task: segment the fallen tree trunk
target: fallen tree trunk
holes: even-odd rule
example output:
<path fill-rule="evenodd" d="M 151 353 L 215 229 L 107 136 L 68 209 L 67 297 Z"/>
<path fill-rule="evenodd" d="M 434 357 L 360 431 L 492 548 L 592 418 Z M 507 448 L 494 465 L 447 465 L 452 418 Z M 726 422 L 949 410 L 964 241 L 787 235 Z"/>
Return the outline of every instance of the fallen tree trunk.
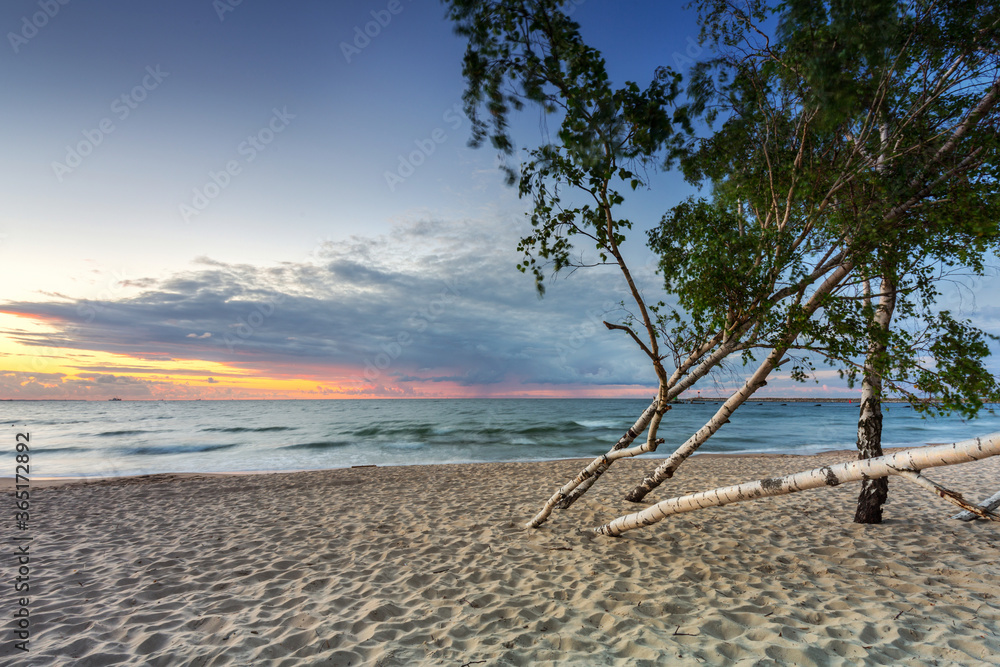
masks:
<path fill-rule="evenodd" d="M 931 446 L 907 450 L 890 455 L 828 466 L 783 477 L 759 480 L 662 501 L 641 511 L 620 517 L 596 529 L 598 533 L 615 537 L 628 530 L 656 523 L 670 515 L 759 498 L 788 494 L 808 489 L 839 485 L 843 483 L 883 477 L 905 471 L 919 471 L 926 468 L 970 462 L 1000 454 L 1000 432 L 988 436 L 946 445 Z"/>
<path fill-rule="evenodd" d="M 929 491 L 979 517 L 989 520 L 1000 522 L 1000 515 L 995 515 L 991 512 L 972 505 L 965 501 L 963 496 L 959 493 L 950 490 L 924 477 L 920 472 L 912 470 L 898 470 L 896 474 L 915 483 Z"/>
<path fill-rule="evenodd" d="M 978 508 L 990 512 L 1000 507 L 1000 491 L 988 498 L 978 505 Z M 977 514 L 969 511 L 963 511 L 950 518 L 965 521 L 971 521 L 977 518 L 979 518 Z"/>

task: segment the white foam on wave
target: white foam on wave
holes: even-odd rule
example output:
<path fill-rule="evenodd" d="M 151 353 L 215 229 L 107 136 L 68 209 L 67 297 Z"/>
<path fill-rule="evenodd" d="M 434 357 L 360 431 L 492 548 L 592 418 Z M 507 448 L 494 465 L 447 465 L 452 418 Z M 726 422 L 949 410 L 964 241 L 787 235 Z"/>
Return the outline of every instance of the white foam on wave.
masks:
<path fill-rule="evenodd" d="M 575 423 L 586 428 L 615 428 L 621 425 L 617 423 L 609 420 L 574 420 Z"/>
<path fill-rule="evenodd" d="M 404 450 L 417 450 L 427 447 L 423 442 L 386 442 L 382 443 L 382 447 L 389 449 Z"/>

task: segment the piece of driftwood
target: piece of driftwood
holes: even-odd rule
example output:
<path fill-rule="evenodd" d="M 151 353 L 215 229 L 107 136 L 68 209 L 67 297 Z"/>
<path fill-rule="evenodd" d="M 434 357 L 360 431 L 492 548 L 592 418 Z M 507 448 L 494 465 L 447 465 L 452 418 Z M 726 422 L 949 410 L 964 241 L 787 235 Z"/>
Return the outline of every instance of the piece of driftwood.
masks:
<path fill-rule="evenodd" d="M 1000 507 L 1000 490 L 997 493 L 983 501 L 977 506 L 981 509 L 991 512 Z M 963 511 L 951 517 L 953 519 L 964 521 L 971 521 L 980 517 L 976 514 L 969 511 Z"/>
<path fill-rule="evenodd" d="M 928 490 L 946 500 L 981 518 L 1000 522 L 1000 515 L 995 515 L 988 511 L 970 504 L 966 502 L 961 494 L 950 490 L 930 480 L 917 471 L 911 470 L 898 470 L 895 474 L 911 481 Z"/>

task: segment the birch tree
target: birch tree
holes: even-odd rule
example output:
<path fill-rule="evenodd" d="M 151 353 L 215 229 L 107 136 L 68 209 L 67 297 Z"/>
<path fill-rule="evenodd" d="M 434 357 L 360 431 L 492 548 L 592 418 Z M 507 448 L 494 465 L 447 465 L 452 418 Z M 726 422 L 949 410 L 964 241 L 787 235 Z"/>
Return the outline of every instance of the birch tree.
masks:
<path fill-rule="evenodd" d="M 690 132 L 687 107 L 677 107 L 679 75 L 663 68 L 644 90 L 632 81 L 613 89 L 600 54 L 583 43 L 576 25 L 559 8 L 562 2 L 539 0 L 515 3 L 451 2 L 449 14 L 469 41 L 464 68 L 467 81 L 466 108 L 473 125 L 473 144 L 488 140 L 505 155 L 514 152 L 507 116 L 529 101 L 560 118 L 558 141 L 532 150 L 519 172 L 505 166 L 510 181 L 518 183 L 521 196 L 533 199 L 532 231 L 518 246 L 525 254 L 521 269 L 534 275 L 540 292 L 544 290 L 545 272 L 609 264 L 621 270 L 636 313 L 620 322 L 606 322 L 607 328 L 626 333 L 649 359 L 658 382 L 657 405 L 649 419 L 636 422 L 648 431 L 640 446 L 622 440 L 557 491 L 530 525 L 539 526 L 555 506 L 568 506 L 616 460 L 657 450 L 657 428 L 670 402 L 734 354 L 756 347 L 765 334 L 791 336 L 784 325 L 820 308 L 824 296 L 850 270 L 841 265 L 845 255 L 824 257 L 804 271 L 798 254 L 814 228 L 772 224 L 750 234 L 724 203 L 696 209 L 705 214 L 702 226 L 692 225 L 701 234 L 682 262 L 663 261 L 660 266 L 671 276 L 686 274 L 689 280 L 665 281 L 666 292 L 678 294 L 682 308 L 646 302 L 620 249 L 634 223 L 617 215 L 626 189 L 644 186 L 643 170 L 662 167 L 686 151 L 683 140 Z M 726 226 L 739 252 L 707 242 L 721 225 Z M 725 409 L 698 434 L 702 441 L 729 417 Z M 591 261 L 576 255 L 574 242 L 585 241 L 598 253 Z M 740 396 L 743 401 L 764 381 L 755 379 Z M 774 354 L 767 371 L 781 363 L 781 351 Z M 719 271 L 720 259 L 738 262 Z M 821 286 L 803 303 L 803 298 L 815 283 Z M 668 374 L 663 361 L 672 359 L 675 369 Z M 824 281 L 833 272 L 837 280 Z"/>
<path fill-rule="evenodd" d="M 708 284 L 704 262 L 693 249 L 718 246 L 719 229 L 737 257 L 748 234 L 772 234 L 774 252 L 794 255 L 789 263 L 800 301 L 759 316 L 761 323 L 783 321 L 758 342 L 770 351 L 742 387 L 725 402 L 719 412 L 629 493 L 629 500 L 641 500 L 725 423 L 791 351 L 814 350 L 847 367 L 848 377 L 865 376 L 866 411 L 859 426 L 862 456 L 875 455 L 880 427 L 876 410 L 883 380 L 890 377 L 894 389 L 910 383 L 917 391 L 903 391 L 919 409 L 958 409 L 974 414 L 985 396 L 996 396 L 997 383 L 981 362 L 988 354 L 984 333 L 944 312 L 934 314 L 935 280 L 941 269 L 961 265 L 980 273 L 984 254 L 997 244 L 997 188 L 998 8 L 986 3 L 875 2 L 837 3 L 751 1 L 739 3 L 719 0 L 699 3 L 704 34 L 719 55 L 696 68 L 690 90 L 709 120 L 724 115 L 720 129 L 696 143 L 681 162 L 692 181 L 712 183 L 717 201 L 741 212 L 736 225 L 719 226 L 717 216 L 691 214 L 718 204 L 702 201 L 676 208 L 655 233 L 666 281 L 681 281 L 677 294 L 704 302 L 719 297 L 702 291 Z M 908 308 L 906 315 L 919 315 L 927 322 L 920 337 L 888 328 L 900 294 L 919 294 L 922 309 Z M 878 307 L 864 302 L 859 314 L 856 287 L 871 275 L 882 277 Z M 832 265 L 836 266 L 810 295 L 801 277 Z M 747 286 L 735 285 L 734 295 L 751 299 L 757 284 L 753 273 Z M 770 37 L 762 26 L 776 18 L 778 33 Z M 809 368 L 792 368 L 792 377 L 806 378 Z M 938 397 L 940 404 L 919 401 L 920 394 Z"/>
<path fill-rule="evenodd" d="M 857 436 L 859 459 L 868 459 L 882 456 L 881 438 L 883 418 L 881 409 L 882 375 L 875 367 L 877 359 L 885 355 L 887 347 L 883 336 L 888 332 L 895 305 L 896 292 L 893 282 L 883 275 L 878 304 L 872 317 L 872 325 L 876 331 L 870 337 L 862 375 L 862 391 Z M 862 480 L 854 522 L 876 524 L 882 522 L 882 507 L 888 497 L 888 476 L 880 478 Z M 863 284 L 865 296 L 864 305 L 866 309 L 872 308 L 871 279 L 866 279 Z"/>
<path fill-rule="evenodd" d="M 807 57 L 800 59 L 800 76 L 830 100 L 852 99 L 858 110 L 839 113 L 844 134 L 867 154 L 868 171 L 882 192 L 924 168 L 911 156 L 933 145 L 933 134 L 961 121 L 963 112 L 975 114 L 997 79 L 996 41 L 998 13 L 983 3 L 879 3 L 818 5 L 814 3 L 788 2 L 778 33 L 787 41 L 805 43 Z M 970 147 L 972 165 L 968 174 L 951 174 L 952 185 L 940 184 L 941 193 L 928 198 L 929 203 L 913 212 L 914 223 L 901 233 L 891 233 L 877 246 L 863 285 L 863 316 L 868 322 L 861 344 L 865 346 L 860 374 L 862 392 L 857 441 L 860 458 L 880 456 L 882 417 L 880 406 L 885 381 L 896 395 L 907 396 L 917 410 L 931 410 L 936 405 L 919 399 L 931 396 L 943 401 L 943 411 L 958 411 L 973 418 L 986 398 L 996 398 L 996 383 L 981 361 L 988 353 L 984 334 L 933 309 L 943 268 L 960 264 L 981 275 L 983 253 L 996 246 L 996 185 L 982 186 L 981 179 L 996 163 L 995 143 Z M 855 521 L 878 524 L 887 494 L 887 478 L 863 481 Z M 866 146 L 860 139 L 861 116 L 873 126 Z M 891 327 L 893 321 L 918 323 L 916 333 Z M 987 139 L 997 116 L 978 120 Z M 933 371 L 925 362 L 914 378 L 907 377 L 923 360 L 934 360 Z M 847 79 L 852 87 L 849 92 L 837 92 L 840 79 Z M 847 47 L 849 59 L 835 67 L 837 55 Z M 878 281 L 878 293 L 872 296 L 871 283 Z M 841 341 L 853 337 L 840 331 Z M 994 223 L 980 217 L 986 211 Z M 860 39 L 860 49 L 850 48 Z"/>
<path fill-rule="evenodd" d="M 544 292 L 546 272 L 604 265 L 617 267 L 625 283 L 634 314 L 605 326 L 628 336 L 648 358 L 658 385 L 655 409 L 638 419 L 630 437 L 622 439 L 555 494 L 531 524 L 540 525 L 556 505 L 569 506 L 617 459 L 654 451 L 662 441 L 657 436 L 658 425 L 674 399 L 755 338 L 751 321 L 729 314 L 712 319 L 731 323 L 727 328 L 710 329 L 667 308 L 661 303 L 648 304 L 621 250 L 634 223 L 618 214 L 626 191 L 646 185 L 644 169 L 656 169 L 689 129 L 685 108 L 676 106 L 680 77 L 664 69 L 643 89 L 631 81 L 616 89 L 609 80 L 602 55 L 584 43 L 575 24 L 559 7 L 565 3 L 552 0 L 513 2 L 455 1 L 449 3 L 449 15 L 469 42 L 464 61 L 466 111 L 472 120 L 474 146 L 489 140 L 505 156 L 513 155 L 514 145 L 509 133 L 509 114 L 532 102 L 559 121 L 558 141 L 533 148 L 519 170 L 504 166 L 509 182 L 518 184 L 520 196 L 533 200 L 532 232 L 519 242 L 525 257 L 519 269 L 534 276 L 540 293 Z M 647 430 L 643 443 L 630 447 L 635 429 Z M 591 249 L 592 257 L 577 255 L 579 241 Z M 673 360 L 674 370 L 668 374 L 664 361 Z"/>
<path fill-rule="evenodd" d="M 808 13 L 812 3 L 700 1 L 704 36 L 718 56 L 694 68 L 686 104 L 680 104 L 680 75 L 664 67 L 645 89 L 632 82 L 613 88 L 599 52 L 587 46 L 557 0 L 496 2 L 448 1 L 458 32 L 469 40 L 465 57 L 466 109 L 472 119 L 474 144 L 489 140 L 504 156 L 514 155 L 508 116 L 532 101 L 559 120 L 558 140 L 532 150 L 520 171 L 505 165 L 508 177 L 533 204 L 533 232 L 521 240 L 522 270 L 533 274 L 541 293 L 547 272 L 609 264 L 621 271 L 636 315 L 606 325 L 629 336 L 649 359 L 659 384 L 654 410 L 641 416 L 629 434 L 557 491 L 530 525 L 538 527 L 556 506 L 569 506 L 614 460 L 656 450 L 658 426 L 671 401 L 734 354 L 756 367 L 717 413 L 627 496 L 636 501 L 674 473 L 781 366 L 797 379 L 807 378 L 809 365 L 796 360 L 795 352 L 810 349 L 843 366 L 849 380 L 868 364 L 872 396 L 882 379 L 942 393 L 950 406 L 990 384 L 982 367 L 982 333 L 944 313 L 934 331 L 905 347 L 909 355 L 898 363 L 891 337 L 907 340 L 876 318 L 876 306 L 857 295 L 864 278 L 879 275 L 888 287 L 890 273 L 876 271 L 878 256 L 899 247 L 898 257 L 919 260 L 890 266 L 896 275 L 917 275 L 925 288 L 935 267 L 977 259 L 995 236 L 995 178 L 996 74 L 990 54 L 970 66 L 993 34 L 995 20 L 956 62 L 938 61 L 944 39 L 933 49 L 912 46 L 932 33 L 940 7 L 914 2 L 900 10 L 915 17 L 908 39 L 880 43 L 879 27 L 897 11 L 895 3 L 839 3 L 850 10 L 831 17 Z M 665 292 L 676 297 L 676 307 L 646 302 L 621 250 L 634 223 L 618 215 L 628 189 L 646 185 L 643 170 L 679 164 L 689 181 L 711 185 L 711 198 L 689 200 L 673 207 L 646 239 L 658 256 Z M 723 123 L 709 137 L 690 140 L 690 115 Z M 960 379 L 957 350 L 972 350 L 973 382 Z M 760 26 L 788 9 L 783 31 L 773 39 Z M 914 288 L 903 281 L 884 293 L 894 299 Z M 828 34 L 846 40 L 831 62 Z M 596 251 L 596 258 L 575 254 L 581 240 Z M 948 6 L 952 33 L 965 20 Z M 632 446 L 635 428 L 647 428 L 645 442 Z M 917 354 L 922 348 L 939 352 L 927 361 Z M 899 124 L 881 122 L 891 112 Z"/>

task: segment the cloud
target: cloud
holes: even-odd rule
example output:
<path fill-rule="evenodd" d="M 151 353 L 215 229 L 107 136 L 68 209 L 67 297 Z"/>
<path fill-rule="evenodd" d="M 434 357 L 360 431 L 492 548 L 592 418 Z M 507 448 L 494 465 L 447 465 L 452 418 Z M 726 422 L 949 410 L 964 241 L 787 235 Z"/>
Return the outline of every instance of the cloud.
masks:
<path fill-rule="evenodd" d="M 655 385 L 655 378 L 643 355 L 619 332 L 608 332 L 600 323 L 604 317 L 620 315 L 615 304 L 628 296 L 623 282 L 613 267 L 591 268 L 551 282 L 545 299 L 538 299 L 531 278 L 516 271 L 518 227 L 509 223 L 421 221 L 397 225 L 390 234 L 375 238 L 356 236 L 342 242 L 324 242 L 304 259 L 265 266 L 226 263 L 210 258 L 199 257 L 191 269 L 159 279 L 140 278 L 129 281 L 142 291 L 108 301 L 58 299 L 0 304 L 0 311 L 43 319 L 53 330 L 48 333 L 11 331 L 6 334 L 22 344 L 114 353 L 144 359 L 192 359 L 220 362 L 261 375 L 300 376 L 406 392 L 419 383 L 451 382 L 463 387 L 535 384 L 559 386 Z M 635 267 L 639 276 L 655 284 L 650 265 Z"/>
<path fill-rule="evenodd" d="M 164 391 L 173 391 L 169 383 L 113 374 L 87 374 L 72 376 L 60 373 L 41 373 L 6 371 L 0 371 L 0 394 L 6 397 L 28 400 L 49 398 L 54 395 L 64 398 L 104 400 L 110 393 L 127 388 L 129 396 L 137 398 L 149 398 Z"/>

